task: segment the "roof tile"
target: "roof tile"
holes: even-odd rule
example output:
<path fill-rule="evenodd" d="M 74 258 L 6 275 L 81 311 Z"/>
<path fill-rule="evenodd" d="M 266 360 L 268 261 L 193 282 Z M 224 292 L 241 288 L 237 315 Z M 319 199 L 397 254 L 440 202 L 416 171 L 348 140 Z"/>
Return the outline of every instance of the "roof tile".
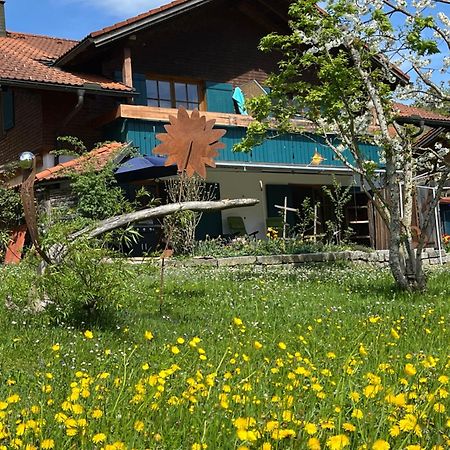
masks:
<path fill-rule="evenodd" d="M 100 170 L 118 154 L 120 150 L 127 146 L 125 144 L 117 142 L 113 142 L 104 145 L 72 160 L 68 161 L 46 169 L 40 172 L 36 176 L 36 181 L 47 181 L 59 179 L 67 177 L 68 173 L 82 173 L 87 167 L 92 167 L 96 170 Z"/>
<path fill-rule="evenodd" d="M 180 5 L 189 1 L 190 0 L 174 0 L 174 1 L 156 8 L 150 10 L 128 19 L 117 23 L 94 32 L 90 33 L 89 37 L 98 37 L 112 31 L 119 29 L 124 26 L 134 23 L 152 16 L 176 6 Z"/>
<path fill-rule="evenodd" d="M 98 75 L 71 73 L 50 65 L 53 61 L 76 45 L 78 41 L 74 41 L 20 33 L 8 33 L 6 37 L 0 37 L 0 54 L 2 54 L 2 61 L 0 65 L 0 80 L 35 82 L 80 87 L 84 87 L 86 83 L 97 83 L 100 89 L 120 91 L 133 91 L 130 87 Z"/>
<path fill-rule="evenodd" d="M 395 103 L 394 107 L 399 113 L 400 117 L 409 117 L 418 116 L 424 119 L 435 120 L 439 120 L 446 121 L 450 122 L 450 116 L 441 114 L 439 113 L 430 111 L 423 108 L 415 107 L 406 105 L 399 103 Z"/>

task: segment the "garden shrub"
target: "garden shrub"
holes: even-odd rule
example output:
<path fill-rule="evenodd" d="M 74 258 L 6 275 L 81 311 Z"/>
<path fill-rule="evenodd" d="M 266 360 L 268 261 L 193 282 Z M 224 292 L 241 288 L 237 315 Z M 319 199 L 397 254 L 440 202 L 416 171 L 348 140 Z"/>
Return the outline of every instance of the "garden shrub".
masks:
<path fill-rule="evenodd" d="M 114 253 L 95 242 L 81 239 L 69 246 L 67 254 L 61 264 L 50 266 L 42 279 L 43 289 L 50 302 L 47 309 L 55 320 L 59 320 L 80 322 L 94 319 L 103 313 L 111 313 L 119 307 L 122 298 L 128 294 L 127 280 L 131 275 L 125 261 Z"/>

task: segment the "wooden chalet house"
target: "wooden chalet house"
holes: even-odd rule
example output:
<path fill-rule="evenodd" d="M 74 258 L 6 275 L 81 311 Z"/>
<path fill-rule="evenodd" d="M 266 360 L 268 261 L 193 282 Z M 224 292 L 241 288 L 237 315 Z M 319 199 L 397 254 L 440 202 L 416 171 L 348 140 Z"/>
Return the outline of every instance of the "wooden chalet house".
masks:
<path fill-rule="evenodd" d="M 8 32 L 5 27 L 4 0 L 0 0 L 0 81 L 1 89 L 0 166 L 16 159 L 22 151 L 29 150 L 38 155 L 41 169 L 51 167 L 55 162 L 49 151 L 55 148 L 57 136 L 71 135 L 80 138 L 89 146 L 103 140 L 130 142 L 144 155 L 149 155 L 158 142 L 155 138 L 178 106 L 183 105 L 189 110 L 196 108 L 228 131 L 223 140 L 226 144 L 217 161 L 217 168 L 208 170 L 208 181 L 216 184 L 221 198 L 255 197 L 261 201 L 257 207 L 211 215 L 204 224 L 203 232 L 213 236 L 229 232 L 227 216 L 242 216 L 249 232 L 258 231 L 258 237 L 265 237 L 268 218 L 279 216 L 275 205 L 282 205 L 286 197 L 289 206 L 298 207 L 306 196 L 316 203 L 320 202 L 319 221 L 323 225 L 330 217 L 332 207 L 323 195 L 322 186 L 331 184 L 333 175 L 344 185 L 355 183 L 353 200 L 347 211 L 349 225 L 354 227 L 356 242 L 379 247 L 365 195 L 358 189 L 358 182 L 317 136 L 287 134 L 274 137 L 248 154 L 232 153 L 232 146 L 241 139 L 251 118 L 241 113 L 233 97 L 236 88 L 264 89 L 266 75 L 276 69 L 276 55 L 263 54 L 257 48 L 260 39 L 270 31 L 288 32 L 287 19 L 288 0 L 178 0 L 90 34 L 79 42 L 42 36 Z M 377 147 L 366 145 L 369 158 L 379 162 Z M 323 159 L 318 166 L 310 164 L 316 151 Z M 152 183 L 145 180 L 134 180 L 135 183 Z"/>

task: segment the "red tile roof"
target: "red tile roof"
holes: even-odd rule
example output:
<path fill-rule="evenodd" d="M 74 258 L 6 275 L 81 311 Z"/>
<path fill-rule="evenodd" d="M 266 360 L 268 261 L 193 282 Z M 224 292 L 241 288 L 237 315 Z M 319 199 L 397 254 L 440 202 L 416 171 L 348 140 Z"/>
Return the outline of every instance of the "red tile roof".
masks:
<path fill-rule="evenodd" d="M 395 103 L 394 107 L 399 113 L 400 117 L 409 117 L 418 116 L 421 118 L 431 120 L 439 120 L 446 121 L 450 122 L 450 115 L 444 115 L 440 113 L 429 111 L 425 109 L 417 107 L 410 106 L 399 103 Z"/>
<path fill-rule="evenodd" d="M 120 29 L 120 28 L 150 17 L 171 8 L 188 2 L 190 0 L 175 0 L 171 2 L 138 15 L 99 30 L 91 33 L 89 36 L 94 38 L 115 30 Z"/>
<path fill-rule="evenodd" d="M 6 37 L 0 37 L 0 53 L 2 57 L 0 65 L 0 80 L 28 82 L 36 82 L 55 85 L 63 85 L 77 87 L 86 87 L 85 83 L 96 83 L 98 89 L 128 92 L 133 89 L 122 84 L 97 75 L 72 73 L 50 66 L 53 61 L 76 45 L 78 41 L 74 41 L 20 33 L 12 33 L 8 32 Z"/>
<path fill-rule="evenodd" d="M 88 167 L 96 170 L 100 170 L 105 167 L 107 163 L 113 160 L 121 150 L 127 146 L 126 144 L 116 142 L 112 142 L 104 145 L 70 161 L 62 163 L 50 168 L 43 170 L 36 175 L 36 181 L 47 181 L 59 179 L 67 177 L 69 173 L 76 172 L 81 173 Z"/>

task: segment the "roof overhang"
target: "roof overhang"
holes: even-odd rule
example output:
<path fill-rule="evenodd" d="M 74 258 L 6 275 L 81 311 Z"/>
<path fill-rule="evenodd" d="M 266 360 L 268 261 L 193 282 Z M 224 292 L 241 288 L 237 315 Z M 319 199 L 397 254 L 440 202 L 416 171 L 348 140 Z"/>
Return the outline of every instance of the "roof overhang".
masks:
<path fill-rule="evenodd" d="M 62 66 L 68 63 L 75 57 L 86 49 L 91 46 L 98 48 L 127 36 L 128 35 L 142 30 L 150 26 L 157 24 L 204 5 L 210 3 L 215 0 L 189 0 L 185 2 L 166 9 L 151 15 L 144 17 L 140 20 L 136 20 L 105 33 L 98 35 L 92 33 L 65 54 L 60 57 L 54 64 L 57 66 Z"/>
<path fill-rule="evenodd" d="M 322 173 L 347 175 L 351 176 L 355 173 L 350 168 L 343 166 L 339 167 L 335 166 L 321 166 L 293 164 L 262 163 L 256 162 L 245 162 L 223 161 L 217 160 L 215 162 L 218 169 L 236 169 L 245 171 L 250 170 L 262 172 L 293 173 L 311 173 L 318 174 Z M 384 173 L 385 169 L 376 169 L 375 173 L 380 174 Z"/>
<path fill-rule="evenodd" d="M 409 117 L 397 117 L 394 121 L 402 125 L 410 124 L 420 126 L 424 126 L 424 125 L 435 128 L 441 128 L 445 130 L 450 130 L 450 117 L 448 120 L 442 119 L 438 119 L 424 118 L 417 116 L 413 116 Z"/>
<path fill-rule="evenodd" d="M 87 93 L 99 95 L 103 95 L 123 97 L 129 97 L 136 96 L 137 92 L 101 88 L 101 86 L 96 83 L 86 83 L 82 85 L 67 85 L 54 83 L 31 81 L 18 80 L 4 79 L 0 79 L 0 87 L 5 86 L 20 87 L 30 89 L 48 90 L 57 91 L 76 92 L 80 90 L 84 90 Z"/>

